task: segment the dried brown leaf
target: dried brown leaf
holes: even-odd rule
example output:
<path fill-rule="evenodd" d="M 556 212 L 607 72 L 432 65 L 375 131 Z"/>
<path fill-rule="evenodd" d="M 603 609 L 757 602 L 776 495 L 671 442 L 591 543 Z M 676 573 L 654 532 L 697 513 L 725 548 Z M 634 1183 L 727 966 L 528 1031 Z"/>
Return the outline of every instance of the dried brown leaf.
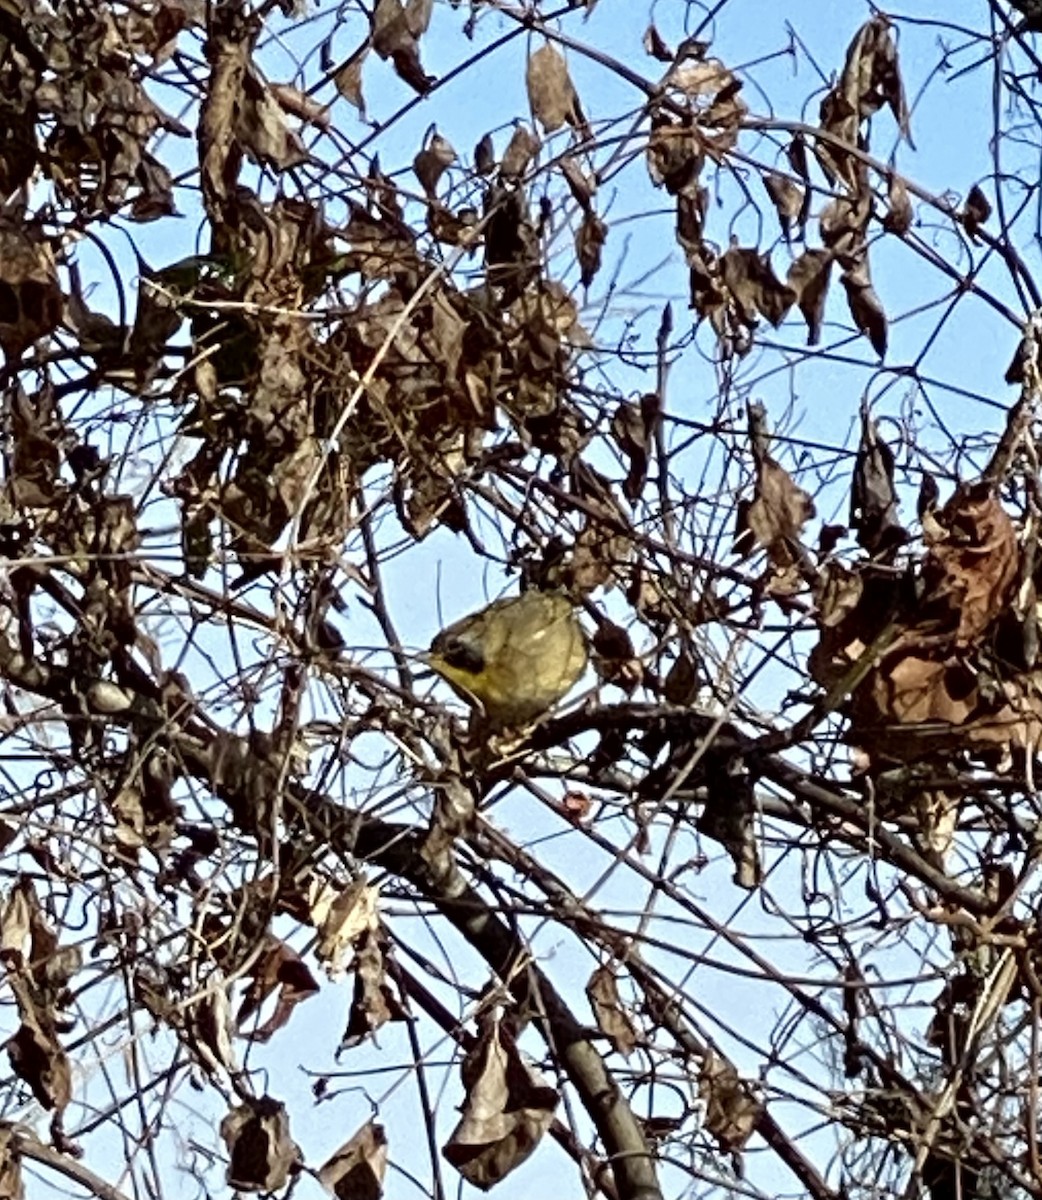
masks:
<path fill-rule="evenodd" d="M 273 1034 L 287 1024 L 296 1006 L 319 992 L 319 985 L 298 953 L 291 946 L 269 934 L 265 939 L 263 949 L 249 970 L 251 980 L 236 1018 L 237 1025 L 241 1028 L 272 994 L 277 992 L 277 1001 L 274 1011 L 267 1021 L 250 1034 L 251 1040 L 263 1043 L 269 1041 Z"/>
<path fill-rule="evenodd" d="M 609 1038 L 614 1049 L 627 1059 L 638 1045 L 638 1036 L 633 1022 L 622 1004 L 619 994 L 616 974 L 610 967 L 602 966 L 594 971 L 586 986 L 586 992 L 599 1029 Z"/>
<path fill-rule="evenodd" d="M 736 303 L 743 323 L 751 326 L 761 313 L 775 328 L 779 325 L 796 299 L 796 292 L 778 279 L 774 272 L 769 256 L 760 254 L 755 248 L 744 248 L 732 245 L 720 259 L 721 278 Z"/>
<path fill-rule="evenodd" d="M 1010 589 L 1017 575 L 1019 556 L 1015 525 L 988 484 L 961 487 L 936 516 L 945 536 L 931 545 L 924 568 L 924 578 L 929 588 L 925 601 L 930 610 L 941 604 L 956 621 L 956 641 L 958 645 L 970 645 L 988 629 L 1005 609 Z"/>
<path fill-rule="evenodd" d="M 24 1200 L 25 1194 L 21 1170 L 21 1155 L 18 1148 L 19 1135 L 11 1125 L 0 1126 L 0 1200 Z"/>
<path fill-rule="evenodd" d="M 833 254 L 829 250 L 811 249 L 805 251 L 790 265 L 787 275 L 788 286 L 796 293 L 796 302 L 808 326 L 808 345 L 816 345 L 820 340 L 833 259 Z"/>
<path fill-rule="evenodd" d="M 871 195 L 863 190 L 852 196 L 841 196 L 831 201 L 821 213 L 819 224 L 822 241 L 827 249 L 831 250 L 844 266 L 848 266 L 863 256 L 868 222 L 871 215 Z"/>
<path fill-rule="evenodd" d="M 734 86 L 736 82 L 735 76 L 718 58 L 680 61 L 667 76 L 667 83 L 677 88 L 690 97 L 716 96 Z"/>
<path fill-rule="evenodd" d="M 491 133 L 486 133 L 477 144 L 474 153 L 474 169 L 478 175 L 483 176 L 490 174 L 495 167 L 496 163 L 494 144 Z"/>
<path fill-rule="evenodd" d="M 500 166 L 500 176 L 507 181 L 521 180 L 534 156 L 538 153 L 541 144 L 537 136 L 524 124 L 520 124 L 515 127 Z"/>
<path fill-rule="evenodd" d="M 457 159 L 456 152 L 449 141 L 435 132 L 426 146 L 413 159 L 413 169 L 428 198 L 434 198 L 438 181 L 442 175 Z"/>
<path fill-rule="evenodd" d="M 338 92 L 365 117 L 366 108 L 362 85 L 362 71 L 368 53 L 369 43 L 365 42 L 334 74 L 333 81 Z"/>
<path fill-rule="evenodd" d="M 978 184 L 974 184 L 971 188 L 966 200 L 962 216 L 963 225 L 971 236 L 975 236 L 980 227 L 988 221 L 992 211 L 991 204 Z"/>
<path fill-rule="evenodd" d="M 888 209 L 882 220 L 883 229 L 902 237 L 911 228 L 913 221 L 913 211 L 910 197 L 906 186 L 900 176 L 895 173 L 890 178 L 888 189 Z"/>
<path fill-rule="evenodd" d="M 690 122 L 677 120 L 667 115 L 658 114 L 653 118 L 651 131 L 646 150 L 647 169 L 655 186 L 664 186 L 671 195 L 677 195 L 694 184 L 698 177 L 704 162 L 704 155 L 700 141 Z"/>
<path fill-rule="evenodd" d="M 388 1144 L 383 1126 L 374 1121 L 369 1121 L 353 1134 L 351 1138 L 332 1154 L 319 1170 L 318 1178 L 323 1187 L 340 1200 L 379 1200 L 383 1193 L 383 1184 L 388 1162 Z"/>
<path fill-rule="evenodd" d="M 409 31 L 417 38 L 423 35 L 429 27 L 433 12 L 434 0 L 406 0 L 405 11 L 405 19 Z"/>
<path fill-rule="evenodd" d="M 755 1131 L 764 1112 L 764 1105 L 754 1097 L 748 1085 L 741 1080 L 734 1065 L 711 1050 L 703 1062 L 699 1075 L 699 1095 L 705 1106 L 705 1129 L 716 1138 L 721 1150 L 727 1152 L 741 1150 Z"/>
<path fill-rule="evenodd" d="M 399 77 L 421 95 L 429 91 L 434 81 L 423 69 L 420 57 L 418 39 L 430 18 L 425 4 L 410 3 L 409 8 L 403 8 L 400 0 L 378 0 L 372 19 L 372 44 L 379 57 L 391 60 Z"/>
<path fill-rule="evenodd" d="M 320 937 L 315 950 L 316 957 L 324 963 L 331 978 L 343 971 L 344 959 L 354 942 L 364 934 L 378 928 L 379 888 L 360 879 L 340 891 L 327 884 L 316 885 L 316 893 L 310 900 L 310 919 Z"/>
<path fill-rule="evenodd" d="M 747 766 L 740 756 L 709 752 L 705 762 L 706 801 L 695 826 L 699 832 L 721 843 L 727 851 L 735 866 L 733 881 L 737 886 L 750 891 L 759 886 L 763 877 L 756 825 L 757 803 L 751 778 Z M 783 585 L 776 579 L 772 581 L 772 595 L 795 589 L 799 581 L 796 571 L 789 569 L 782 573 Z"/>
<path fill-rule="evenodd" d="M 673 54 L 665 43 L 654 24 L 650 24 L 646 30 L 643 39 L 643 45 L 646 53 L 661 63 L 673 63 Z"/>
<path fill-rule="evenodd" d="M 679 653 L 667 672 L 663 685 L 662 693 L 667 702 L 674 705 L 687 707 L 695 702 L 701 685 L 701 681 L 696 660 L 685 646 Z"/>
<path fill-rule="evenodd" d="M 803 189 L 791 179 L 784 175 L 775 172 L 771 172 L 763 177 L 763 184 L 776 210 L 783 235 L 787 242 L 790 238 L 793 222 L 798 221 L 803 210 L 805 194 Z"/>
<path fill-rule="evenodd" d="M 620 449 L 629 461 L 629 470 L 623 486 L 624 496 L 633 503 L 638 498 L 646 481 L 648 463 L 660 417 L 660 402 L 656 393 L 646 393 L 638 404 L 626 402 L 620 404 L 612 418 L 611 432 Z"/>
<path fill-rule="evenodd" d="M 908 535 L 897 519 L 898 502 L 894 482 L 895 457 L 888 444 L 880 437 L 877 423 L 871 418 L 867 406 L 863 404 L 861 411 L 862 433 L 855 464 L 851 495 L 849 526 L 857 531 L 859 544 L 873 556 L 891 562 L 894 552 L 908 540 Z"/>
<path fill-rule="evenodd" d="M 642 682 L 644 671 L 643 663 L 636 653 L 629 634 L 623 627 L 604 618 L 600 623 L 592 641 L 594 653 L 593 664 L 598 677 L 605 682 L 614 684 L 630 695 Z"/>
<path fill-rule="evenodd" d="M 67 1055 L 58 1040 L 52 1016 L 42 1009 L 35 1008 L 29 1000 L 23 984 L 15 983 L 12 987 L 23 1016 L 19 1029 L 5 1044 L 14 1074 L 28 1084 L 35 1098 L 45 1109 L 63 1112 L 71 1099 L 72 1091 L 71 1067 Z"/>
<path fill-rule="evenodd" d="M 243 1103 L 230 1111 L 222 1120 L 220 1132 L 229 1152 L 228 1185 L 247 1192 L 274 1192 L 282 1189 L 297 1170 L 302 1159 L 300 1149 L 290 1136 L 288 1116 L 282 1103 L 267 1095 Z"/>
<path fill-rule="evenodd" d="M 798 543 L 804 524 L 814 515 L 815 509 L 811 496 L 796 484 L 789 474 L 769 455 L 764 455 L 758 464 L 753 498 L 739 504 L 734 552 L 746 557 L 758 546 L 766 549 L 771 560 L 777 567 L 788 567 L 793 561 L 793 547 Z"/>
<path fill-rule="evenodd" d="M 48 244 L 30 237 L 23 229 L 5 222 L 0 227 L 0 345 L 9 363 L 18 359 L 26 348 L 55 330 L 61 320 L 64 304 L 63 294 L 57 276 L 54 256 Z"/>
<path fill-rule="evenodd" d="M 406 1013 L 395 991 L 389 983 L 385 961 L 383 932 L 380 928 L 367 930 L 355 941 L 355 986 L 347 1025 L 341 1041 L 341 1048 L 350 1048 L 360 1043 L 388 1022 L 406 1020 Z"/>
<path fill-rule="evenodd" d="M 529 57 L 526 74 L 526 80 L 529 100 L 533 114 L 542 126 L 545 133 L 553 133 L 567 123 L 581 130 L 585 123 L 581 107 L 564 58 L 554 46 L 548 43 L 537 50 Z"/>
<path fill-rule="evenodd" d="M 577 258 L 580 268 L 581 285 L 588 287 L 600 269 L 602 260 L 602 253 L 608 231 L 608 225 L 593 212 L 586 213 L 577 231 L 575 241 Z"/>
<path fill-rule="evenodd" d="M 318 102 L 306 93 L 297 88 L 287 84 L 270 84 L 269 89 L 271 95 L 286 112 L 309 124 L 324 130 L 329 128 L 331 123 L 329 106 Z"/>
<path fill-rule="evenodd" d="M 860 28 L 848 47 L 845 64 L 838 89 L 856 114 L 858 123 L 876 113 L 885 105 L 890 107 L 902 135 L 911 145 L 910 118 L 899 66 L 898 53 L 890 22 L 884 14 L 877 14 Z"/>
<path fill-rule="evenodd" d="M 567 182 L 572 195 L 585 213 L 589 213 L 591 209 L 591 199 L 595 195 L 597 188 L 596 180 L 585 172 L 576 158 L 570 154 L 560 160 L 559 167 Z"/>
<path fill-rule="evenodd" d="M 852 268 L 844 271 L 841 281 L 847 293 L 848 305 L 853 319 L 860 332 L 866 335 L 880 358 L 885 357 L 888 337 L 888 324 L 882 304 L 871 282 L 868 261 L 865 256 Z"/>
<path fill-rule="evenodd" d="M 239 141 L 255 162 L 281 170 L 307 162 L 308 154 L 298 135 L 289 129 L 285 121 L 283 108 L 269 86 L 262 81 L 258 75 L 250 73 L 245 76 L 239 101 L 235 109 L 234 131 Z"/>
<path fill-rule="evenodd" d="M 182 1020 L 184 1041 L 193 1051 L 204 1068 L 212 1077 L 219 1078 L 222 1071 L 234 1074 L 239 1068 L 233 1045 L 236 1030 L 227 988 L 217 978 L 210 976 L 208 993 L 185 1009 Z M 168 999 L 161 1000 L 159 1006 L 149 999 L 146 989 L 144 1001 L 157 1020 L 167 1024 L 176 1024 L 175 1009 Z"/>
<path fill-rule="evenodd" d="M 444 1157 L 472 1184 L 486 1191 L 507 1176 L 531 1155 L 553 1121 L 553 1114 L 559 1099 L 558 1094 L 521 1055 L 512 1036 L 496 1018 L 489 1018 L 463 1063 L 461 1072 L 465 1095 L 462 1118 L 443 1149 Z"/>

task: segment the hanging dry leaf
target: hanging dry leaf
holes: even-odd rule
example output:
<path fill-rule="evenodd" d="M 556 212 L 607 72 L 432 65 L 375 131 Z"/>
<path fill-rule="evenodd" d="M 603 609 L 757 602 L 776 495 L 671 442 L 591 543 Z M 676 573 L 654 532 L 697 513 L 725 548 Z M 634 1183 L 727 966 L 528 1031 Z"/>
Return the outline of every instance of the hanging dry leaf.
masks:
<path fill-rule="evenodd" d="M 861 410 L 862 433 L 855 464 L 851 494 L 850 527 L 857 531 L 859 544 L 872 555 L 891 562 L 895 551 L 907 542 L 908 535 L 897 519 L 898 502 L 894 482 L 895 459 L 892 450 L 880 436 L 876 422 L 871 419 L 867 405 L 863 402 Z"/>
<path fill-rule="evenodd" d="M 324 130 L 329 128 L 331 122 L 329 106 L 316 101 L 306 93 L 289 84 L 270 84 L 269 88 L 270 94 L 286 112 L 302 121 Z"/>
<path fill-rule="evenodd" d="M 289 1118 L 282 1103 L 268 1096 L 263 1096 L 235 1107 L 222 1120 L 220 1132 L 229 1153 L 227 1180 L 229 1186 L 248 1192 L 274 1192 L 284 1187 L 301 1162 L 301 1151 L 289 1134 Z"/>
<path fill-rule="evenodd" d="M 500 166 L 500 177 L 505 180 L 520 180 L 524 175 L 532 159 L 539 151 L 540 141 L 527 125 L 519 124 L 515 128 Z"/>
<path fill-rule="evenodd" d="M 529 100 L 533 114 L 542 126 L 545 133 L 553 133 L 567 123 L 578 129 L 587 137 L 584 115 L 564 58 L 554 46 L 548 43 L 533 53 L 528 60 L 526 79 Z"/>
<path fill-rule="evenodd" d="M 793 222 L 799 220 L 804 207 L 805 194 L 803 189 L 788 177 L 775 172 L 771 172 L 761 178 L 764 186 L 776 210 L 783 235 L 787 243 L 790 239 Z"/>
<path fill-rule="evenodd" d="M 623 1006 L 619 995 L 616 975 L 610 967 L 602 966 L 594 971 L 586 986 L 586 992 L 598 1026 L 611 1042 L 614 1049 L 628 1059 L 638 1044 L 638 1036 L 632 1020 Z"/>
<path fill-rule="evenodd" d="M 768 256 L 753 248 L 743 248 L 733 244 L 720 259 L 721 277 L 739 309 L 743 323 L 752 325 L 761 313 L 775 328 L 779 325 L 796 299 L 796 292 L 777 278 Z"/>
<path fill-rule="evenodd" d="M 428 198 L 434 198 L 438 181 L 446 169 L 456 161 L 457 155 L 451 144 L 443 137 L 435 132 L 426 146 L 413 159 L 413 169 Z"/>
<path fill-rule="evenodd" d="M 477 144 L 474 153 L 474 168 L 476 173 L 481 176 L 489 174 L 495 167 L 496 162 L 494 144 L 491 133 L 486 133 Z"/>
<path fill-rule="evenodd" d="M 232 1074 L 240 1069 L 233 1047 L 233 1039 L 237 1033 L 232 1015 L 227 986 L 216 972 L 208 980 L 208 992 L 195 1003 L 186 1007 L 182 1019 L 184 1040 L 197 1057 L 199 1062 L 211 1077 L 219 1078 L 222 1071 Z M 157 1020 L 165 1024 L 175 1024 L 176 1020 L 164 996 L 164 1005 L 156 1009 L 154 992 L 150 1001 L 146 992 L 146 1004 Z"/>
<path fill-rule="evenodd" d="M 406 0 L 405 11 L 406 24 L 411 33 L 418 38 L 428 30 L 433 14 L 434 0 Z"/>
<path fill-rule="evenodd" d="M 824 318 L 825 306 L 831 274 L 833 255 L 829 250 L 811 249 L 805 251 L 790 265 L 787 276 L 788 285 L 796 294 L 796 302 L 808 326 L 808 346 L 819 344 Z"/>
<path fill-rule="evenodd" d="M 1005 608 L 1010 588 L 1016 578 L 1019 559 L 1015 526 L 989 484 L 962 486 L 937 515 L 937 522 L 944 536 L 932 544 L 924 567 L 924 578 L 928 589 L 925 599 L 927 613 L 943 608 L 957 624 L 956 641 L 958 645 L 970 645 L 987 630 Z"/>
<path fill-rule="evenodd" d="M 674 56 L 662 38 L 654 24 L 647 26 L 643 39 L 643 45 L 646 53 L 661 63 L 672 63 Z"/>
<path fill-rule="evenodd" d="M 72 1073 L 68 1057 L 58 1040 L 53 1014 L 37 1004 L 30 989 L 24 982 L 16 980 L 10 985 L 22 1014 L 22 1022 L 17 1031 L 5 1044 L 14 1074 L 28 1084 L 38 1103 L 46 1109 L 62 1113 L 69 1103 L 72 1095 Z"/>
<path fill-rule="evenodd" d="M 21 1168 L 22 1158 L 18 1148 L 19 1135 L 11 1125 L 0 1126 L 0 1200 L 24 1200 L 25 1194 Z"/>
<path fill-rule="evenodd" d="M 652 119 L 652 126 L 646 150 L 646 159 L 649 175 L 655 185 L 664 187 L 672 195 L 679 195 L 697 180 L 705 158 L 700 141 L 696 134 L 690 121 L 682 121 L 664 113 L 656 113 Z"/>
<path fill-rule="evenodd" d="M 316 883 L 314 896 L 310 900 L 310 919 L 320 936 L 315 951 L 316 957 L 323 962 L 330 977 L 334 978 L 343 971 L 345 957 L 353 943 L 363 934 L 378 927 L 379 888 L 359 879 L 341 891 L 321 882 Z"/>
<path fill-rule="evenodd" d="M 607 224 L 591 211 L 586 213 L 576 233 L 575 241 L 577 260 L 580 267 L 580 278 L 583 286 L 588 287 L 600 269 L 602 261 L 602 253 L 608 230 Z"/>
<path fill-rule="evenodd" d="M 559 1098 L 557 1093 L 522 1056 L 512 1036 L 497 1017 L 486 1018 L 478 1038 L 463 1063 L 461 1072 L 465 1095 L 462 1118 L 443 1149 L 444 1156 L 468 1182 L 484 1190 L 490 1189 L 529 1157 L 550 1126 Z"/>
<path fill-rule="evenodd" d="M 251 1040 L 263 1043 L 287 1023 L 296 1006 L 319 992 L 319 986 L 299 954 L 291 946 L 269 934 L 264 940 L 264 948 L 251 967 L 249 974 L 251 980 L 236 1018 L 237 1025 L 241 1028 L 274 992 L 278 994 L 275 1010 L 267 1021 L 250 1034 Z"/>
<path fill-rule="evenodd" d="M 382 929 L 369 929 L 356 940 L 354 961 L 355 987 L 347 1025 L 341 1041 L 341 1048 L 350 1048 L 360 1043 L 388 1022 L 406 1020 L 406 1013 L 397 995 L 389 982 L 385 960 L 385 935 Z"/>
<path fill-rule="evenodd" d="M 854 197 L 841 196 L 834 199 L 824 208 L 819 219 L 819 226 L 822 242 L 846 268 L 864 256 L 867 237 L 867 228 L 871 213 L 871 192 L 858 192 Z"/>
<path fill-rule="evenodd" d="M 635 503 L 643 490 L 647 478 L 648 464 L 660 418 L 660 401 L 656 393 L 646 393 L 637 404 L 626 402 L 619 405 L 612 419 L 611 432 L 619 448 L 629 461 L 629 469 L 623 485 L 623 492 L 628 500 Z"/>
<path fill-rule="evenodd" d="M 567 155 L 558 164 L 573 197 L 580 206 L 584 213 L 589 214 L 591 210 L 591 201 L 597 190 L 596 180 L 583 170 L 581 165 L 575 156 Z"/>
<path fill-rule="evenodd" d="M 853 319 L 860 332 L 866 335 L 880 358 L 885 357 L 888 337 L 888 323 L 880 300 L 872 285 L 867 257 L 862 257 L 856 265 L 842 274 L 841 281 L 847 293 L 848 305 Z"/>
<path fill-rule="evenodd" d="M 730 855 L 735 867 L 733 882 L 740 888 L 751 890 L 760 885 L 763 875 L 755 824 L 757 804 L 749 769 L 742 756 L 717 753 L 712 748 L 707 755 L 703 767 L 707 800 L 695 826 L 699 832 L 721 843 Z"/>
<path fill-rule="evenodd" d="M 641 659 L 637 656 L 628 632 L 623 627 L 603 618 L 599 625 L 592 642 L 594 653 L 593 664 L 598 677 L 605 682 L 614 684 L 630 695 L 643 681 L 644 669 Z"/>
<path fill-rule="evenodd" d="M 761 405 L 750 405 L 750 425 L 757 464 L 753 499 L 739 501 L 734 552 L 746 558 L 758 546 L 767 550 L 769 559 L 778 567 L 787 568 L 793 564 L 804 524 L 815 514 L 814 501 L 765 450 L 765 413 Z"/>
<path fill-rule="evenodd" d="M 244 76 L 241 94 L 235 109 L 234 131 L 237 137 L 252 159 L 259 164 L 279 170 L 283 170 L 307 161 L 308 154 L 298 135 L 289 129 L 284 117 L 283 107 L 269 86 L 256 73 L 250 72 Z"/>
<path fill-rule="evenodd" d="M 434 81 L 423 69 L 420 58 L 418 38 L 425 30 L 429 16 L 423 8 L 411 2 L 408 9 L 402 7 L 401 0 L 378 0 L 372 19 L 372 46 L 381 58 L 391 60 L 399 77 L 421 95 L 429 91 Z"/>
<path fill-rule="evenodd" d="M 913 211 L 909 194 L 906 186 L 900 176 L 895 173 L 890 178 L 888 189 L 888 209 L 882 220 L 883 229 L 902 237 L 911 228 L 913 220 Z"/>
<path fill-rule="evenodd" d="M 742 1082 L 733 1064 L 714 1052 L 710 1052 L 703 1062 L 699 1075 L 699 1095 L 705 1106 L 705 1129 L 716 1138 L 721 1150 L 728 1152 L 742 1150 L 755 1130 L 764 1112 L 764 1105 L 753 1096 L 747 1084 Z"/>
<path fill-rule="evenodd" d="M 337 91 L 365 117 L 366 107 L 362 87 L 362 71 L 368 51 L 368 42 L 365 42 L 334 74 L 333 81 Z"/>
<path fill-rule="evenodd" d="M 669 704 L 686 707 L 692 705 L 696 700 L 701 684 L 701 680 L 696 660 L 687 648 L 683 647 L 670 667 L 663 683 L 663 696 Z"/>
<path fill-rule="evenodd" d="M 886 105 L 890 107 L 903 137 L 912 145 L 909 113 L 899 66 L 897 49 L 888 17 L 879 13 L 860 28 L 848 47 L 844 68 L 837 86 L 827 93 L 821 104 L 820 120 L 821 128 L 849 146 L 858 147 L 862 123 Z M 855 191 L 860 191 L 865 165 L 840 147 L 821 140 L 815 144 L 815 151 L 830 183 L 842 182 Z"/>
<path fill-rule="evenodd" d="M 56 270 L 53 253 L 47 243 L 29 237 L 25 231 L 5 221 L 0 227 L 0 290 L 3 296 L 3 307 L 0 313 L 0 345 L 9 363 L 17 359 L 27 347 L 56 329 L 62 317 L 63 297 Z"/>
<path fill-rule="evenodd" d="M 971 188 L 966 200 L 962 216 L 963 225 L 971 236 L 975 236 L 979 228 L 989 219 L 992 210 L 991 205 L 979 185 L 974 184 Z"/>
<path fill-rule="evenodd" d="M 383 1193 L 383 1183 L 388 1163 L 388 1143 L 383 1126 L 370 1120 L 352 1135 L 348 1141 L 332 1154 L 319 1170 L 318 1177 L 322 1186 L 340 1200 L 379 1200 Z"/>

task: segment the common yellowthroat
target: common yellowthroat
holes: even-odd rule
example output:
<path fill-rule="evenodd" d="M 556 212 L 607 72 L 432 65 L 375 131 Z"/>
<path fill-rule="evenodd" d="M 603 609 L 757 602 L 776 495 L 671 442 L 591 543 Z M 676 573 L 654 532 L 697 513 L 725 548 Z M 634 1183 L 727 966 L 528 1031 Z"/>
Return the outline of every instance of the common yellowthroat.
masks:
<path fill-rule="evenodd" d="M 447 627 L 433 639 L 427 661 L 468 703 L 482 711 L 487 725 L 499 729 L 523 726 L 547 712 L 573 687 L 587 665 L 587 642 L 570 600 L 562 593 L 531 590 L 511 598 L 499 600 Z"/>

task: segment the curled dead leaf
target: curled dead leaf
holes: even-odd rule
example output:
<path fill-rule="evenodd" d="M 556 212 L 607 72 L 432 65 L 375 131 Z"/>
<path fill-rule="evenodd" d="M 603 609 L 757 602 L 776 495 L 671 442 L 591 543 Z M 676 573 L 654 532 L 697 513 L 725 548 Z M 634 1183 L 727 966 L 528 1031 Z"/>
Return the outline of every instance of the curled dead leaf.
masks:
<path fill-rule="evenodd" d="M 351 1138 L 333 1153 L 318 1171 L 318 1178 L 323 1187 L 340 1200 L 379 1200 L 383 1193 L 383 1184 L 388 1162 L 388 1143 L 384 1127 L 375 1121 L 369 1121 L 353 1134 Z"/>
<path fill-rule="evenodd" d="M 529 57 L 526 74 L 526 79 L 529 101 L 534 115 L 546 133 L 553 133 L 567 123 L 580 130 L 585 128 L 585 118 L 564 58 L 553 44 L 546 43 Z"/>
<path fill-rule="evenodd" d="M 822 249 L 810 249 L 803 252 L 790 266 L 787 277 L 788 284 L 796 296 L 796 302 L 808 326 L 808 346 L 819 344 L 824 318 L 825 305 L 830 281 L 833 253 Z"/>
<path fill-rule="evenodd" d="M 867 337 L 880 358 L 885 357 L 888 339 L 888 323 L 881 301 L 872 284 L 866 255 L 853 267 L 843 272 L 841 281 L 847 293 L 848 305 L 853 319 L 859 331 Z"/>
<path fill-rule="evenodd" d="M 764 1112 L 764 1105 L 754 1097 L 749 1086 L 741 1080 L 734 1065 L 712 1050 L 707 1055 L 700 1070 L 698 1083 L 699 1095 L 705 1106 L 705 1129 L 716 1138 L 721 1149 L 727 1152 L 741 1150 L 755 1131 Z"/>
<path fill-rule="evenodd" d="M 616 974 L 609 966 L 601 966 L 594 971 L 586 986 L 586 993 L 599 1028 L 610 1040 L 614 1049 L 627 1059 L 638 1045 L 638 1035 L 632 1020 L 623 1005 L 619 994 Z"/>
<path fill-rule="evenodd" d="M 283 1104 L 267 1095 L 243 1103 L 230 1111 L 222 1120 L 220 1132 L 229 1153 L 227 1179 L 229 1186 L 248 1192 L 274 1192 L 284 1187 L 301 1162 L 301 1151 L 289 1134 L 289 1119 Z"/>
<path fill-rule="evenodd" d="M 504 1178 L 531 1155 L 550 1126 L 559 1098 L 557 1093 L 524 1058 L 499 1017 L 486 1018 L 477 1041 L 464 1060 L 461 1072 L 465 1095 L 462 1118 L 443 1149 L 444 1156 L 468 1182 L 486 1191 Z"/>

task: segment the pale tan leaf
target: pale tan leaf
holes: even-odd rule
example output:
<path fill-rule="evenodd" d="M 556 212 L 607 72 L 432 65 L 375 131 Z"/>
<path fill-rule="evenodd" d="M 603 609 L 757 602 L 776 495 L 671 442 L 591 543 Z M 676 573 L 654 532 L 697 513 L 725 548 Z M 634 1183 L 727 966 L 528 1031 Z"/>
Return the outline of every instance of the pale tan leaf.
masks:
<path fill-rule="evenodd" d="M 374 1121 L 369 1121 L 353 1134 L 351 1138 L 332 1154 L 319 1170 L 318 1178 L 323 1187 L 340 1200 L 379 1200 L 383 1193 L 383 1184 L 388 1162 L 388 1143 L 383 1126 Z"/>
<path fill-rule="evenodd" d="M 366 109 L 362 86 L 362 71 L 368 51 L 368 43 L 364 43 L 360 49 L 334 74 L 333 81 L 339 93 L 364 116 Z"/>
<path fill-rule="evenodd" d="M 522 1056 L 512 1037 L 496 1019 L 489 1019 L 475 1045 L 463 1063 L 462 1074 L 465 1093 L 462 1118 L 443 1149 L 443 1154 L 467 1181 L 484 1190 L 488 1190 L 508 1175 L 531 1155 L 550 1126 L 559 1097 L 557 1093 Z"/>
<path fill-rule="evenodd" d="M 628 1059 L 638 1044 L 638 1036 L 632 1020 L 621 1002 L 615 973 L 610 967 L 602 966 L 595 970 L 586 986 L 586 992 L 598 1026 L 608 1037 L 614 1049 Z"/>
<path fill-rule="evenodd" d="M 229 1186 L 248 1192 L 274 1192 L 284 1187 L 301 1160 L 300 1149 L 290 1136 L 288 1116 L 282 1103 L 268 1096 L 263 1096 L 241 1104 L 229 1112 L 221 1122 L 220 1132 L 229 1153 L 227 1179 Z"/>
<path fill-rule="evenodd" d="M 582 122 L 578 98 L 564 58 L 552 44 L 546 44 L 534 52 L 528 59 L 526 79 L 529 100 L 533 113 L 546 133 L 552 133 L 568 123 L 578 127 Z"/>

